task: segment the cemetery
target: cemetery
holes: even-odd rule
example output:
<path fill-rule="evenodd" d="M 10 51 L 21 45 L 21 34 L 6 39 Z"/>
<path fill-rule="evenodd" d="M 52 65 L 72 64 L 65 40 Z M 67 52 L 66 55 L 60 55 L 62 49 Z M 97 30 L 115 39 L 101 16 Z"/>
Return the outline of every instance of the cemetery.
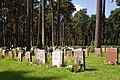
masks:
<path fill-rule="evenodd" d="M 4 49 L 1 50 L 0 55 L 0 79 L 3 80 L 7 80 L 11 79 L 15 80 L 19 78 L 21 80 L 60 80 L 64 80 L 68 79 L 72 80 L 82 79 L 91 79 L 95 80 L 99 79 L 103 79 L 108 80 L 110 76 L 112 78 L 110 79 L 116 80 L 120 78 L 119 75 L 120 68 L 119 63 L 120 57 L 119 52 L 117 48 L 106 48 L 106 52 L 102 52 L 102 56 L 96 56 L 96 54 L 92 53 L 89 52 L 89 56 L 85 56 L 84 49 L 80 48 L 72 48 L 73 52 L 74 53 L 71 53 L 69 48 L 66 47 L 65 50 L 59 49 L 54 49 L 56 50 L 52 52 L 52 56 L 51 54 L 47 54 L 48 52 L 44 50 L 36 48 L 32 49 L 35 51 L 28 52 L 24 52 L 24 48 L 17 49 L 17 51 L 6 51 L 5 49 L 5 53 L 4 53 Z M 70 54 L 73 54 L 73 56 L 67 57 L 65 56 Z M 10 56 L 13 55 L 13 52 L 17 53 L 16 56 Z M 4 57 L 2 57 L 3 55 L 4 54 L 5 54 Z M 68 52 L 69 49 L 69 54 Z M 106 76 L 103 76 L 104 75 Z"/>

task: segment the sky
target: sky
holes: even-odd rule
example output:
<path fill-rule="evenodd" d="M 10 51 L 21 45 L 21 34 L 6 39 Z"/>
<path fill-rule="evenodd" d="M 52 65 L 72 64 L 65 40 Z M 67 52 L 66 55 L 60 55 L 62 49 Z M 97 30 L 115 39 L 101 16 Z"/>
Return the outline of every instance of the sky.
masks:
<path fill-rule="evenodd" d="M 83 8 L 87 8 L 87 11 L 88 15 L 95 14 L 96 12 L 96 1 L 98 0 L 72 0 L 72 2 L 73 2 L 75 6 L 77 11 L 78 11 Z M 110 15 L 111 10 L 115 10 L 117 7 L 118 9 L 118 7 L 115 2 L 110 2 L 113 0 L 106 0 L 106 13 L 105 13 L 107 17 Z"/>

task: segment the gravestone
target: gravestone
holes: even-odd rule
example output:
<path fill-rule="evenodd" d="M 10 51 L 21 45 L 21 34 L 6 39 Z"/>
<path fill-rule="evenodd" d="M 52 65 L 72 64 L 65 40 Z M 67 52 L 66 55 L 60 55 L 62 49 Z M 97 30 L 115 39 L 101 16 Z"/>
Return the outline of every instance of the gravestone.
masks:
<path fill-rule="evenodd" d="M 102 48 L 102 53 L 105 53 L 106 52 L 106 48 Z"/>
<path fill-rule="evenodd" d="M 0 53 L 2 53 L 2 49 L 4 48 L 0 47 Z"/>
<path fill-rule="evenodd" d="M 2 56 L 4 57 L 6 54 L 6 50 L 4 49 L 2 49 Z"/>
<path fill-rule="evenodd" d="M 66 51 L 66 55 L 68 59 L 72 59 L 74 56 L 74 51 L 73 53 L 72 49 L 67 49 Z"/>
<path fill-rule="evenodd" d="M 102 49 L 100 48 L 95 48 L 95 54 L 98 58 L 98 56 L 102 56 Z"/>
<path fill-rule="evenodd" d="M 23 51 L 19 51 L 18 54 L 18 61 L 21 62 L 22 62 L 22 59 Z"/>
<path fill-rule="evenodd" d="M 89 48 L 85 48 L 87 49 L 83 49 L 85 56 L 89 56 Z"/>
<path fill-rule="evenodd" d="M 118 64 L 118 53 L 117 48 L 106 48 L 106 63 L 109 64 Z"/>
<path fill-rule="evenodd" d="M 74 64 L 76 65 L 80 65 L 81 69 L 85 70 L 85 54 L 83 52 L 82 48 L 78 48 L 80 49 L 75 49 L 74 52 Z"/>
<path fill-rule="evenodd" d="M 55 66 L 59 68 L 60 67 L 64 65 L 64 55 L 63 51 L 57 50 L 53 52 L 52 53 L 52 66 Z"/>
<path fill-rule="evenodd" d="M 39 64 L 43 64 L 47 62 L 47 52 L 46 54 L 45 50 L 40 49 L 36 49 L 35 52 L 36 59 L 41 63 Z"/>
<path fill-rule="evenodd" d="M 16 57 L 17 55 L 17 49 L 15 48 L 12 49 L 13 53 L 13 56 Z"/>
<path fill-rule="evenodd" d="M 8 50 L 8 55 L 10 59 L 13 59 L 13 53 L 11 49 L 9 52 Z"/>
<path fill-rule="evenodd" d="M 27 51 L 25 54 L 25 60 L 30 63 L 31 61 L 32 63 L 32 57 L 31 52 Z"/>

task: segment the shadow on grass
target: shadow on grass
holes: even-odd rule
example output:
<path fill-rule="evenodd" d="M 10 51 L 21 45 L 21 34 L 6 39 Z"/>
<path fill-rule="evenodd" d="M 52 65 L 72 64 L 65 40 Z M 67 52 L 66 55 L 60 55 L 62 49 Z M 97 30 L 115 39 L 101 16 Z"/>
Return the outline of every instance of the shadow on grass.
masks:
<path fill-rule="evenodd" d="M 0 72 L 0 80 L 54 80 L 52 79 L 56 80 L 57 78 L 61 78 L 59 77 L 51 77 L 53 76 L 47 77 L 41 77 L 43 76 L 38 77 L 30 76 L 27 77 L 24 75 L 31 72 L 21 71 L 2 71 L 4 72 Z"/>
<path fill-rule="evenodd" d="M 85 69 L 85 71 L 95 71 L 99 69 L 97 69 Z"/>

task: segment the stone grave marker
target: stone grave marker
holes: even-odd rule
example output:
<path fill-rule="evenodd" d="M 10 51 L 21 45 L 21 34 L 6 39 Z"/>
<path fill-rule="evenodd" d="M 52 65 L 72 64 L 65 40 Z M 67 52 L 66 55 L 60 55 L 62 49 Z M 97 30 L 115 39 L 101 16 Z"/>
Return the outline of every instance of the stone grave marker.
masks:
<path fill-rule="evenodd" d="M 118 53 L 117 48 L 106 48 L 106 63 L 109 64 L 118 64 Z"/>
<path fill-rule="evenodd" d="M 6 50 L 4 49 L 2 49 L 2 55 L 4 58 L 6 54 Z"/>
<path fill-rule="evenodd" d="M 67 49 L 66 51 L 66 55 L 68 59 L 72 59 L 74 56 L 74 51 L 73 53 L 72 49 Z"/>
<path fill-rule="evenodd" d="M 89 56 L 89 48 L 85 48 L 87 49 L 83 49 L 83 51 L 85 55 L 85 56 Z"/>
<path fill-rule="evenodd" d="M 100 48 L 95 48 L 95 54 L 98 58 L 98 56 L 102 56 L 102 49 Z"/>
<path fill-rule="evenodd" d="M 4 48 L 0 47 L 0 53 L 2 53 L 2 49 Z"/>
<path fill-rule="evenodd" d="M 52 53 L 52 66 L 55 66 L 59 68 L 60 67 L 64 65 L 64 55 L 63 51 L 57 50 L 53 52 Z"/>
<path fill-rule="evenodd" d="M 23 51 L 19 51 L 18 54 L 18 61 L 21 62 L 22 62 Z"/>
<path fill-rule="evenodd" d="M 74 64 L 76 65 L 80 65 L 81 69 L 85 70 L 85 54 L 83 52 L 82 48 L 78 48 L 80 49 L 75 49 L 74 52 Z"/>
<path fill-rule="evenodd" d="M 25 54 L 25 60 L 30 63 L 31 61 L 32 63 L 32 56 L 30 51 L 27 51 Z"/>
<path fill-rule="evenodd" d="M 9 52 L 8 50 L 8 55 L 10 59 L 13 59 L 13 53 L 11 49 Z"/>
<path fill-rule="evenodd" d="M 100 48 L 102 49 L 102 53 L 106 52 L 106 48 Z"/>
<path fill-rule="evenodd" d="M 36 59 L 42 64 L 46 63 L 47 61 L 47 52 L 46 54 L 45 50 L 40 49 L 36 49 L 35 52 Z"/>
<path fill-rule="evenodd" d="M 17 49 L 15 48 L 12 49 L 13 53 L 13 56 L 16 57 L 17 55 Z"/>

